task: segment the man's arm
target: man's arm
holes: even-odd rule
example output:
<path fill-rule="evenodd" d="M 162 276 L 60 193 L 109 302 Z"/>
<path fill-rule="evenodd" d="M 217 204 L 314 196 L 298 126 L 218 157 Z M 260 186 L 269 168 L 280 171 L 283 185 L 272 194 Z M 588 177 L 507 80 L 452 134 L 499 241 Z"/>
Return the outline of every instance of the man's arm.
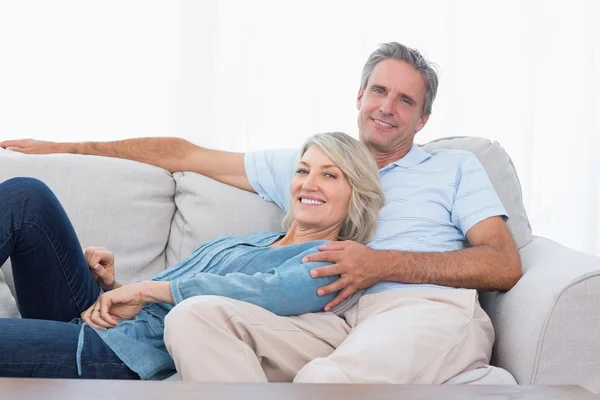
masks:
<path fill-rule="evenodd" d="M 227 184 L 249 191 L 254 192 L 246 174 L 244 166 L 244 153 L 238 153 L 214 150 L 199 147 L 184 139 L 171 137 L 153 137 L 151 138 L 140 138 L 109 142 L 97 142 L 63 143 L 40 141 L 28 139 L 22 140 L 13 140 L 0 142 L 0 147 L 27 154 L 42 154 L 61 153 L 84 154 L 128 159 L 154 165 L 165 169 L 172 173 L 180 171 L 189 171 L 198 173 Z"/>
<path fill-rule="evenodd" d="M 499 290 L 504 291 L 510 290 L 522 276 L 520 257 L 515 243 L 505 223 L 501 217 L 490 217 L 473 226 L 467 233 L 467 239 L 471 247 L 456 251 L 433 253 L 391 252 L 390 256 L 390 262 L 382 264 L 384 269 L 383 280 L 399 281 L 407 283 L 424 284 L 428 283 L 461 288 L 477 289 L 483 291 Z"/>
<path fill-rule="evenodd" d="M 502 217 L 490 217 L 474 225 L 466 234 L 471 247 L 453 252 L 411 252 L 384 250 L 374 250 L 366 246 L 353 242 L 334 242 L 319 248 L 322 252 L 305 257 L 305 261 L 328 261 L 336 264 L 311 270 L 311 276 L 316 277 L 338 275 L 342 277 L 331 284 L 319 289 L 319 294 L 326 294 L 341 290 L 338 296 L 325 307 L 332 308 L 358 290 L 367 288 L 380 281 L 393 281 L 417 284 L 434 284 L 453 287 L 475 289 L 483 291 L 497 290 L 506 291 L 512 288 L 522 275 L 520 257 L 515 243 Z"/>

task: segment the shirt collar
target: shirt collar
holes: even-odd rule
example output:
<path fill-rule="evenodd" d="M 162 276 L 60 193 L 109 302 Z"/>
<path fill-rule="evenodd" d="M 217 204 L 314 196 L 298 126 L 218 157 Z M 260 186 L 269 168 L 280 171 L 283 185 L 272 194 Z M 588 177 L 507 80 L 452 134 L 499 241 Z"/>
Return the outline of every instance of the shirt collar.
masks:
<path fill-rule="evenodd" d="M 418 145 L 413 143 L 412 147 L 406 155 L 400 159 L 390 164 L 390 166 L 393 165 L 404 168 L 411 168 L 416 166 L 423 162 L 431 157 L 431 155 L 423 150 Z"/>

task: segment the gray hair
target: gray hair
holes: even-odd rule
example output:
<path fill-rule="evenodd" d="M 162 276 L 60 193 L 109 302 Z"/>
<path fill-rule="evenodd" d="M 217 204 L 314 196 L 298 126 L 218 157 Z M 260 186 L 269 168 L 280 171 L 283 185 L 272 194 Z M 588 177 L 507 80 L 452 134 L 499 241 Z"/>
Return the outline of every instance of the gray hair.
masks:
<path fill-rule="evenodd" d="M 384 203 L 384 193 L 380 182 L 378 166 L 370 153 L 364 145 L 347 134 L 339 132 L 315 134 L 305 142 L 300 151 L 301 158 L 311 146 L 316 146 L 327 155 L 344 174 L 348 180 L 352 189 L 349 207 L 349 214 L 343 222 L 338 236 L 338 240 L 350 240 L 366 244 L 373 236 L 376 229 L 378 212 Z M 283 229 L 288 230 L 294 219 L 291 206 L 287 212 L 282 222 Z"/>
<path fill-rule="evenodd" d="M 430 115 L 432 111 L 432 106 L 436 96 L 439 79 L 436 70 L 436 65 L 424 58 L 419 51 L 396 42 L 382 43 L 369 57 L 363 68 L 361 78 L 361 90 L 365 91 L 369 79 L 376 65 L 381 61 L 388 59 L 393 59 L 409 63 L 421 74 L 424 80 L 426 89 L 425 100 L 423 107 L 423 116 Z"/>

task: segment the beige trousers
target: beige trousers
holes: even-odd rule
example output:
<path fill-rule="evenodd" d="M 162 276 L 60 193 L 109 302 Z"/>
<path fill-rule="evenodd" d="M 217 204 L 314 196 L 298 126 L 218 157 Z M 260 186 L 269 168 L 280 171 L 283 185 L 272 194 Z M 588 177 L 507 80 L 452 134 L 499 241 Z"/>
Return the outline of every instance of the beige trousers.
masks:
<path fill-rule="evenodd" d="M 217 296 L 200 296 L 188 299 L 176 306 L 167 316 L 164 336 L 167 347 L 183 380 L 211 382 L 267 382 L 390 383 L 420 383 L 439 384 L 463 372 L 489 363 L 494 337 L 493 327 L 488 317 L 478 303 L 476 290 L 411 289 L 385 292 L 365 296 L 341 318 L 332 313 L 313 313 L 287 317 L 281 317 L 252 304 Z"/>

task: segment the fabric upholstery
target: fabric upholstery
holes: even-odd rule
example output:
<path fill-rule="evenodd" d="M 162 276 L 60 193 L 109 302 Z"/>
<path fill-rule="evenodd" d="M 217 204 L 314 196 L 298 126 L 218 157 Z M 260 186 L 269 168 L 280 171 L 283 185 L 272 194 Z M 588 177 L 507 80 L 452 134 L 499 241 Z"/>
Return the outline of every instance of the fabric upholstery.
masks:
<path fill-rule="evenodd" d="M 509 370 L 520 384 L 575 384 L 584 386 L 589 390 L 600 392 L 600 321 L 600 258 L 572 250 L 546 238 L 536 237 L 520 251 L 524 275 L 514 288 L 506 293 L 487 293 L 482 296 L 482 304 L 492 319 L 496 332 L 496 340 L 492 364 Z"/>
<path fill-rule="evenodd" d="M 127 283 L 150 276 L 165 269 L 166 262 L 165 251 L 171 222 L 175 209 L 173 199 L 175 184 L 170 174 L 160 168 L 122 159 L 64 154 L 48 155 L 25 155 L 0 149 L 0 181 L 19 176 L 28 176 L 40 179 L 53 190 L 63 205 L 73 224 L 83 249 L 89 246 L 101 246 L 115 252 L 117 280 Z M 0 308 L 2 315 L 16 315 L 15 301 L 7 298 L 6 286 L 0 284 Z M 12 290 L 12 275 L 10 260 L 1 269 Z"/>
<path fill-rule="evenodd" d="M 274 204 L 263 201 L 258 195 L 226 185 L 201 175 L 190 172 L 178 172 L 173 175 L 176 185 L 175 201 L 177 208 L 172 224 L 167 251 L 167 262 L 170 267 L 191 253 L 196 247 L 217 237 L 224 234 L 239 235 L 250 232 L 269 231 L 277 231 L 281 230 L 280 222 L 283 216 L 282 211 Z"/>

